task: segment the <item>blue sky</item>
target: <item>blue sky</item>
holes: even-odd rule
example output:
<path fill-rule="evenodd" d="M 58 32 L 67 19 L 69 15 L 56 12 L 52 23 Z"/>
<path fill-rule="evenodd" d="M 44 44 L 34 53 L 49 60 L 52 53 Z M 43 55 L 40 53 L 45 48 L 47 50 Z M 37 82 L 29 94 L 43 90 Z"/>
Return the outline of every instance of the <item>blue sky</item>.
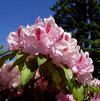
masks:
<path fill-rule="evenodd" d="M 22 25 L 26 26 L 27 24 L 31 24 L 30 25 L 34 23 L 35 19 L 39 16 L 43 17 L 41 18 L 48 17 L 50 15 L 52 15 L 52 11 L 48 8 L 51 6 L 55 3 L 56 0 L 0 0 L 0 44 L 5 45 L 3 46 L 7 46 L 7 40 L 6 42 L 7 36 L 10 33 L 8 32 L 16 31 L 18 27 L 18 26 Z"/>

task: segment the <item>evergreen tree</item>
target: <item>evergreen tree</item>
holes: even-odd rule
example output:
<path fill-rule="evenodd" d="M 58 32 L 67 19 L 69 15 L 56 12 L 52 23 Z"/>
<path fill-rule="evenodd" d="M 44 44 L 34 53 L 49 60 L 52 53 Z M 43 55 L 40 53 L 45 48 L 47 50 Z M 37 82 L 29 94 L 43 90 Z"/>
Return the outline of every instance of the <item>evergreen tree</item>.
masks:
<path fill-rule="evenodd" d="M 57 0 L 55 4 L 50 8 L 54 13 L 53 15 L 57 24 L 62 27 L 63 27 L 63 29 L 67 31 L 72 33 L 73 37 L 75 37 L 78 41 L 78 43 L 84 51 L 89 51 L 90 53 L 91 58 L 93 59 L 94 63 L 95 70 L 93 75 L 98 78 L 100 79 L 100 1 L 98 0 Z"/>

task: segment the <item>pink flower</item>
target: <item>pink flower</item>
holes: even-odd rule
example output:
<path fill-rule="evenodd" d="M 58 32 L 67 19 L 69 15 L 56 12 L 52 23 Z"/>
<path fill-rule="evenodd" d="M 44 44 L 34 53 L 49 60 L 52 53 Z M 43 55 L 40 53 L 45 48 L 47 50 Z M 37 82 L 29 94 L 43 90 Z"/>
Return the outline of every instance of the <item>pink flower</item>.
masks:
<path fill-rule="evenodd" d="M 48 18 L 44 18 L 44 22 L 46 31 L 46 33 L 50 34 L 54 31 L 52 30 L 56 30 L 55 29 L 57 25 L 56 26 L 55 21 L 53 17 L 51 16 Z"/>
<path fill-rule="evenodd" d="M 35 26 L 28 26 L 25 28 L 23 28 L 21 33 L 25 34 L 24 35 L 22 42 L 23 42 L 22 51 L 26 53 L 29 53 L 30 55 L 34 55 L 38 53 L 39 42 L 38 39 L 37 35 L 34 33 L 36 33 L 36 29 Z"/>
<path fill-rule="evenodd" d="M 86 72 L 86 73 L 78 75 L 76 79 L 79 83 L 84 84 L 89 84 L 87 83 L 91 82 L 92 78 L 93 78 L 91 73 L 90 72 Z"/>
<path fill-rule="evenodd" d="M 90 99 L 92 100 L 89 101 L 100 101 L 100 98 L 99 97 L 95 98 L 96 97 Z"/>
<path fill-rule="evenodd" d="M 87 52 L 83 53 L 85 52 L 81 51 L 80 56 L 76 64 L 77 70 L 78 70 L 78 74 L 83 74 L 88 72 L 92 73 L 94 71 L 93 62 L 91 58 L 89 58 L 89 53 Z"/>
<path fill-rule="evenodd" d="M 42 26 L 43 25 L 44 27 L 44 24 L 42 20 L 42 18 L 38 17 L 35 22 L 35 25 L 41 25 Z"/>
<path fill-rule="evenodd" d="M 68 48 L 64 51 L 63 62 L 63 63 L 67 65 L 72 69 L 75 65 L 76 67 L 76 61 L 78 60 L 79 56 L 79 52 L 80 48 L 77 44 L 77 40 L 73 38 L 71 38 L 68 42 Z"/>
<path fill-rule="evenodd" d="M 8 40 L 7 40 L 10 46 L 10 50 L 19 50 L 19 38 L 18 34 L 15 33 L 17 32 L 11 32 L 8 37 Z"/>
<path fill-rule="evenodd" d="M 44 25 L 45 31 L 41 36 L 41 40 L 40 38 L 41 43 L 44 48 L 44 50 L 45 48 L 48 53 L 49 55 L 51 51 L 51 48 L 54 44 L 61 36 L 64 31 L 63 29 L 57 26 L 55 22 L 53 17 L 50 16 L 50 17 L 46 19 L 45 17 L 44 21 Z"/>
<path fill-rule="evenodd" d="M 30 26 L 28 25 L 25 29 L 24 27 L 20 27 L 18 31 L 17 32 L 13 32 L 9 34 L 8 38 L 8 42 L 11 50 L 20 50 L 26 53 L 32 54 L 33 55 L 39 53 L 46 55 L 48 55 L 48 53 L 51 57 L 52 51 L 52 46 L 53 48 L 54 44 L 59 43 L 59 45 L 60 45 L 59 41 L 64 40 L 62 41 L 67 40 L 67 42 L 70 38 L 71 40 L 71 35 L 68 33 L 64 32 L 64 31 L 60 26 L 59 28 L 55 22 L 54 18 L 51 15 L 49 18 L 45 18 L 43 23 L 42 19 L 38 18 L 35 23 L 34 25 Z M 63 47 L 62 43 L 68 45 L 64 42 L 61 42 L 62 47 Z"/>
<path fill-rule="evenodd" d="M 58 67 L 60 64 L 64 64 L 66 65 L 70 68 L 71 68 L 73 72 L 78 74 L 83 74 L 87 72 L 93 72 L 94 68 L 93 70 L 92 60 L 89 56 L 88 52 L 80 52 L 80 48 L 77 44 L 77 40 L 73 38 L 72 38 L 70 33 L 64 32 L 64 30 L 56 24 L 54 19 L 51 15 L 49 18 L 45 18 L 43 22 L 41 18 L 39 18 L 37 19 L 34 25 L 30 26 L 28 25 L 25 29 L 24 27 L 20 27 L 17 32 L 13 32 L 9 34 L 8 38 L 8 42 L 11 50 L 20 50 L 25 53 L 28 53 L 33 56 L 36 55 L 40 54 L 38 53 L 45 55 L 49 55 L 51 58 L 54 64 L 56 64 Z"/>
<path fill-rule="evenodd" d="M 58 65 L 62 63 L 67 65 L 71 68 L 75 66 L 76 66 L 76 62 L 78 59 L 79 55 L 79 51 L 80 47 L 78 46 L 77 45 L 77 40 L 76 40 L 72 38 L 71 38 L 69 33 L 63 33 L 66 35 L 62 35 L 67 37 L 68 38 L 63 37 L 58 41 L 54 43 L 54 45 L 52 47 L 52 58 L 54 62 L 54 63 Z"/>
<path fill-rule="evenodd" d="M 91 86 L 100 87 L 100 80 L 94 78 L 94 79 L 89 82 L 88 84 Z"/>
<path fill-rule="evenodd" d="M 57 101 L 75 101 L 73 97 L 74 96 L 69 94 L 65 95 L 61 92 L 62 93 L 60 93 L 57 95 L 56 96 Z"/>
<path fill-rule="evenodd" d="M 13 87 L 17 87 L 19 85 L 20 81 L 20 73 L 17 67 L 16 67 L 11 70 L 10 71 L 12 64 L 7 64 L 9 63 L 5 64 L 4 64 L 2 68 L 0 70 L 0 90 L 3 90 L 8 88 L 9 89 Z"/>
<path fill-rule="evenodd" d="M 90 99 L 90 101 L 100 101 L 100 93 L 96 93 L 93 98 Z"/>
<path fill-rule="evenodd" d="M 10 50 L 21 50 L 23 48 L 23 44 L 24 34 L 22 32 L 23 28 L 24 27 L 20 26 L 17 32 L 11 32 L 8 36 L 7 40 L 10 48 Z"/>

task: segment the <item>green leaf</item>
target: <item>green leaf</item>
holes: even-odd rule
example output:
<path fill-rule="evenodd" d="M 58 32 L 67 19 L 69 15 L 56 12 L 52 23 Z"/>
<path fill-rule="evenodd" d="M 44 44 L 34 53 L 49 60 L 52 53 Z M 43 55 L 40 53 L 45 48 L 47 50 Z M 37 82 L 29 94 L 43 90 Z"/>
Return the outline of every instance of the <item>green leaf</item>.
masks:
<path fill-rule="evenodd" d="M 24 55 L 18 52 L 16 55 L 16 59 L 18 59 Z"/>
<path fill-rule="evenodd" d="M 63 69 L 65 73 L 66 78 L 68 79 L 72 79 L 73 78 L 73 74 L 71 70 L 72 69 L 68 69 L 64 68 Z"/>
<path fill-rule="evenodd" d="M 68 69 L 63 66 L 62 68 L 63 68 L 65 75 L 65 76 L 67 80 L 67 87 L 68 85 L 67 89 L 71 91 L 72 91 L 72 90 L 74 86 L 73 74 L 71 70 L 72 69 Z"/>
<path fill-rule="evenodd" d="M 0 54 L 2 52 L 3 46 L 4 45 L 0 45 Z"/>
<path fill-rule="evenodd" d="M 45 58 L 37 57 L 38 66 L 39 66 L 46 62 L 48 60 Z"/>
<path fill-rule="evenodd" d="M 92 93 L 95 93 L 100 92 L 100 87 L 92 86 L 85 86 L 85 91 L 88 92 L 88 91 Z"/>
<path fill-rule="evenodd" d="M 34 75 L 34 71 L 33 73 L 29 68 L 28 69 L 25 63 L 24 66 L 22 70 L 21 71 L 21 83 L 23 86 L 28 83 L 33 76 Z"/>
<path fill-rule="evenodd" d="M 74 86 L 73 91 L 73 95 L 76 101 L 83 101 L 84 97 L 84 89 L 82 85 L 80 88 L 75 88 Z"/>
<path fill-rule="evenodd" d="M 6 54 L 1 57 L 0 58 L 0 66 L 1 68 L 3 64 L 9 59 L 10 60 L 14 58 L 16 54 L 14 53 L 16 52 L 11 52 L 13 53 Z"/>
<path fill-rule="evenodd" d="M 8 50 L 6 51 L 0 51 L 0 57 L 12 51 Z"/>

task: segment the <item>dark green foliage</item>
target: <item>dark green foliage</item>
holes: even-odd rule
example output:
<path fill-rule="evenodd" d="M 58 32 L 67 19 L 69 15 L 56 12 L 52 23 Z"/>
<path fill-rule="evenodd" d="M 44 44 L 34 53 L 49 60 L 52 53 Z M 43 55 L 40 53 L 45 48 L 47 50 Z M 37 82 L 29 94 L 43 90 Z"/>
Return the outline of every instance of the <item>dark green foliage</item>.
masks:
<path fill-rule="evenodd" d="M 90 55 L 91 58 L 93 59 L 95 68 L 94 75 L 96 77 L 100 79 L 100 1 L 98 0 L 57 0 L 55 4 L 50 8 L 54 13 L 53 15 L 57 24 L 62 27 L 65 31 L 71 32 L 74 38 L 75 37 L 78 41 L 78 43 L 84 51 L 89 51 Z"/>

